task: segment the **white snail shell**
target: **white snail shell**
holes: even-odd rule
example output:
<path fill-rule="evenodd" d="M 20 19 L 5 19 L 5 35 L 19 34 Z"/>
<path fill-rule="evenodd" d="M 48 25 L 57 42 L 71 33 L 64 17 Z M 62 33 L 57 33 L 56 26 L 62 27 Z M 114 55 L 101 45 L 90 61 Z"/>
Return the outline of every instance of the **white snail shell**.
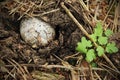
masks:
<path fill-rule="evenodd" d="M 20 28 L 20 32 L 21 36 L 25 42 L 30 43 L 28 44 L 32 45 L 32 47 L 44 46 L 48 44 L 50 41 L 54 39 L 55 35 L 55 31 L 53 27 L 52 27 L 47 23 L 39 19 L 35 18 L 27 18 L 29 19 L 25 19 L 21 21 Z"/>

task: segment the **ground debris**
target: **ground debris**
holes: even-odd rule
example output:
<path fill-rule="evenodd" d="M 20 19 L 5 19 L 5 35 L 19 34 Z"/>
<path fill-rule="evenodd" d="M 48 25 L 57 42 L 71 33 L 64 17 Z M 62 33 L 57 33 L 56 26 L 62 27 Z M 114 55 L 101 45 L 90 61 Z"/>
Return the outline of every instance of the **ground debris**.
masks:
<path fill-rule="evenodd" d="M 47 73 L 39 71 L 35 71 L 31 73 L 34 79 L 41 80 L 65 80 L 65 77 L 61 75 L 56 74 L 54 73 L 55 74 L 51 73 Z"/>

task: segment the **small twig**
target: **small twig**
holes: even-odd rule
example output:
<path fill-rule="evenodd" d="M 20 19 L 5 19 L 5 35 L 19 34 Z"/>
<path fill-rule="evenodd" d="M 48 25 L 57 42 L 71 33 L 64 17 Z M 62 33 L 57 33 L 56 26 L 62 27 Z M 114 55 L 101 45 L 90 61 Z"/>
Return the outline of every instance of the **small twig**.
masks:
<path fill-rule="evenodd" d="M 116 0 L 114 0 L 107 13 L 103 21 L 104 24 L 105 22 L 106 18 L 107 20 L 108 15 L 114 4 Z"/>
<path fill-rule="evenodd" d="M 87 37 L 91 40 L 96 48 L 98 47 L 98 45 L 90 36 L 87 32 L 77 20 L 69 10 L 64 4 L 64 2 L 61 2 L 61 5 L 62 7 L 66 12 L 69 16 L 75 23 L 78 27 L 85 35 Z M 118 71 L 118 70 L 111 61 L 104 53 L 103 56 L 108 63 L 116 70 Z"/>
<path fill-rule="evenodd" d="M 118 80 L 120 80 L 118 78 L 107 69 L 102 66 L 103 65 L 99 64 L 98 65 L 111 75 L 113 77 L 117 79 Z"/>
<path fill-rule="evenodd" d="M 71 71 L 71 80 L 79 80 L 79 76 L 78 76 L 77 72 L 76 72 L 72 70 Z"/>
<path fill-rule="evenodd" d="M 15 77 L 7 68 L 3 67 L 0 68 L 5 72 L 6 72 L 12 77 L 15 79 Z M 6 77 L 7 77 L 7 76 L 6 75 Z"/>
<path fill-rule="evenodd" d="M 28 5 L 24 2 L 21 2 L 18 0 L 13 0 L 17 3 L 23 5 Z"/>
<path fill-rule="evenodd" d="M 84 34 L 91 40 L 96 47 L 97 47 L 97 45 L 87 32 L 82 26 L 76 19 L 69 10 L 64 4 L 62 1 L 61 5 L 63 9 L 65 9 L 66 12 L 75 23 Z"/>
<path fill-rule="evenodd" d="M 34 5 L 33 3 L 30 7 L 29 5 L 29 8 L 17 19 L 19 20 L 26 14 L 29 12 Z"/>
<path fill-rule="evenodd" d="M 11 76 L 13 76 L 9 74 L 9 75 L 8 74 L 5 78 L 5 80 L 8 80 L 9 76 Z M 10 71 L 9 72 L 9 73 L 13 73 L 15 70 L 15 68 L 14 68 Z M 15 74 L 13 78 L 16 79 Z"/>
<path fill-rule="evenodd" d="M 107 79 L 108 75 L 107 73 L 103 79 L 104 80 L 109 80 Z"/>
<path fill-rule="evenodd" d="M 11 12 L 9 13 L 10 15 L 14 13 L 20 8 L 24 5 L 21 4 L 17 4 L 19 5 L 15 8 L 9 11 Z"/>
<path fill-rule="evenodd" d="M 106 55 L 107 54 L 103 54 L 103 56 L 108 63 L 118 72 L 120 72 L 114 65 L 111 61 Z"/>
<path fill-rule="evenodd" d="M 98 72 L 94 72 L 98 79 L 101 80 L 102 80 L 98 74 L 96 73 Z"/>
<path fill-rule="evenodd" d="M 95 10 L 94 21 L 97 21 L 98 12 L 99 8 L 99 4 L 98 4 Z"/>
<path fill-rule="evenodd" d="M 61 58 L 59 58 L 59 57 L 53 54 L 56 58 L 58 58 L 61 62 L 63 66 L 70 68 L 70 72 L 71 72 L 71 78 L 72 78 L 72 80 L 76 80 L 76 77 L 78 77 L 78 76 L 76 76 L 76 73 L 77 73 L 74 69 L 72 65 L 70 65 L 67 61 L 62 60 Z M 76 77 L 75 77 L 76 76 Z"/>
<path fill-rule="evenodd" d="M 69 69 L 72 69 L 61 65 L 43 65 L 29 64 L 19 64 L 20 66 L 33 67 L 38 67 L 50 69 L 53 68 L 59 68 L 71 70 Z M 79 67 L 73 67 L 74 70 L 81 70 L 79 71 L 84 70 L 88 70 L 88 68 L 82 68 L 82 69 Z M 106 71 L 104 69 L 100 68 L 92 68 L 92 70 L 97 71 Z M 10 68 L 8 67 L 13 67 L 18 68 L 16 66 L 12 64 L 13 65 L 6 65 L 3 67 Z"/>
<path fill-rule="evenodd" d="M 66 2 L 67 5 L 69 5 L 72 9 L 74 9 L 78 14 L 82 15 L 82 18 L 85 20 L 85 22 L 87 22 L 90 26 L 94 27 L 93 23 L 91 22 L 91 20 L 89 20 L 87 16 L 94 17 L 90 13 L 87 13 L 87 15 L 85 14 L 85 12 L 84 12 L 81 14 L 81 12 L 80 11 L 78 11 L 78 9 L 74 7 L 73 7 L 73 5 L 69 4 Z M 83 15 L 82 14 L 83 14 Z"/>
<path fill-rule="evenodd" d="M 72 58 L 80 54 L 79 52 L 72 55 L 68 56 L 67 56 L 63 59 L 66 59 Z M 82 60 L 82 55 L 81 58 Z"/>
<path fill-rule="evenodd" d="M 55 9 L 50 11 L 44 12 L 40 14 L 33 14 L 33 16 L 41 16 L 52 13 L 56 12 L 60 10 L 59 8 Z"/>
<path fill-rule="evenodd" d="M 80 4 L 81 4 L 85 11 L 89 12 L 89 8 L 87 7 L 83 1 L 84 0 L 79 0 Z"/>
<path fill-rule="evenodd" d="M 89 64 L 90 73 L 90 77 L 91 75 L 90 80 L 95 80 L 93 76 L 92 66 L 90 65 Z"/>
<path fill-rule="evenodd" d="M 113 29 L 116 33 L 117 29 L 117 26 L 119 22 L 118 20 L 120 8 L 119 5 L 120 7 L 120 3 L 118 3 L 118 5 L 116 7 L 114 15 L 114 25 L 112 31 Z"/>
<path fill-rule="evenodd" d="M 103 66 L 111 70 L 112 71 L 116 72 L 116 73 L 120 74 L 120 72 L 116 71 L 110 67 L 102 63 L 98 64 L 102 66 Z"/>
<path fill-rule="evenodd" d="M 16 69 L 16 71 L 17 69 L 19 73 L 20 73 L 24 80 L 28 80 L 27 79 L 25 76 L 26 73 L 25 72 L 21 66 L 15 61 L 13 59 L 7 60 L 7 61 L 13 65 Z"/>

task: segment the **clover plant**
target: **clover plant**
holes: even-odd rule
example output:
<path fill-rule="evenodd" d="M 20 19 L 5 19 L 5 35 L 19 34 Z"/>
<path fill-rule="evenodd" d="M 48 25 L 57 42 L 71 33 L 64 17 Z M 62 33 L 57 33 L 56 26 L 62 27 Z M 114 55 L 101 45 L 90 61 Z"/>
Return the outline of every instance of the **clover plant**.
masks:
<path fill-rule="evenodd" d="M 96 25 L 96 27 L 94 29 L 93 35 L 92 33 L 90 36 L 94 41 L 95 42 L 99 45 L 98 46 L 96 49 L 93 44 L 90 40 L 85 39 L 87 38 L 86 37 L 82 37 L 80 42 L 77 43 L 77 45 L 76 50 L 79 51 L 79 52 L 84 54 L 85 56 L 85 58 L 87 62 L 91 62 L 95 59 L 96 59 L 97 56 L 101 57 L 104 53 L 110 53 L 108 54 L 116 53 L 118 50 L 118 48 L 116 47 L 114 42 L 109 42 L 108 40 L 109 36 L 110 36 L 114 33 L 109 29 L 108 29 L 105 31 L 103 30 L 102 25 L 99 21 Z"/>

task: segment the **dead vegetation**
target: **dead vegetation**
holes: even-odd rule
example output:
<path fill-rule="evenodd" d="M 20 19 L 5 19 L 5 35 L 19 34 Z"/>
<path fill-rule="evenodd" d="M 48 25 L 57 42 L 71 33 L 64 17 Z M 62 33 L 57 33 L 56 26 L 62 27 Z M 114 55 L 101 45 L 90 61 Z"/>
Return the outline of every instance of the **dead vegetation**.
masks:
<path fill-rule="evenodd" d="M 120 22 L 120 1 L 114 0 L 84 0 L 86 1 L 80 0 L 5 0 L 7 1 L 0 2 L 0 69 L 0 79 L 3 80 L 35 80 L 33 79 L 40 80 L 119 80 L 120 70 L 120 51 L 115 54 L 109 55 L 105 55 L 101 58 L 97 58 L 94 62 L 95 62 L 97 63 L 97 67 L 91 67 L 91 65 L 85 61 L 84 56 L 80 53 L 76 52 L 75 49 L 77 42 L 81 40 L 79 39 L 83 36 L 87 36 L 94 44 L 97 48 L 97 44 L 90 38 L 89 34 L 93 32 L 94 31 L 92 31 L 98 21 L 102 21 L 104 30 L 108 28 L 112 30 L 115 34 L 111 37 L 110 38 L 111 41 L 115 41 L 115 42 L 120 50 Z M 55 39 L 51 43 L 51 44 L 46 47 L 42 47 L 38 49 L 34 49 L 29 45 L 22 40 L 19 31 L 19 26 L 21 19 L 25 18 L 26 17 L 36 17 L 40 18 L 54 26 L 54 27 L 56 31 L 56 35 Z"/>

